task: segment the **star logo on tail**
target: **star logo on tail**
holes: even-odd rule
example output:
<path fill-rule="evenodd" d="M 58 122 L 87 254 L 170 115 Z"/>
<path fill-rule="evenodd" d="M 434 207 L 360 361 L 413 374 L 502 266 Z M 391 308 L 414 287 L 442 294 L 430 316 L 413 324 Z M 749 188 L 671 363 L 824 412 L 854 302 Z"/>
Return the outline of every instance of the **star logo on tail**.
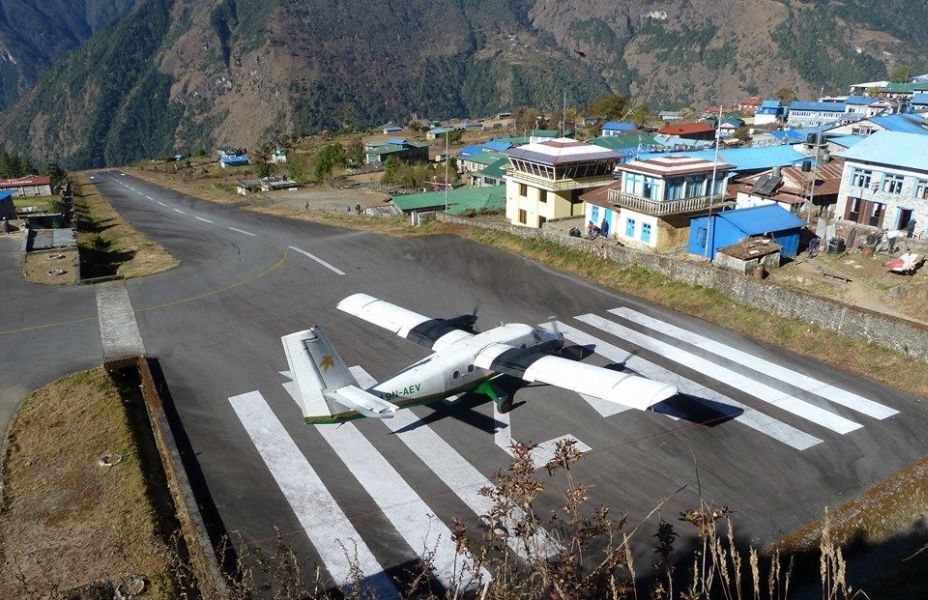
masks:
<path fill-rule="evenodd" d="M 322 371 L 326 372 L 334 366 L 334 359 L 332 355 L 323 356 L 319 366 Z"/>

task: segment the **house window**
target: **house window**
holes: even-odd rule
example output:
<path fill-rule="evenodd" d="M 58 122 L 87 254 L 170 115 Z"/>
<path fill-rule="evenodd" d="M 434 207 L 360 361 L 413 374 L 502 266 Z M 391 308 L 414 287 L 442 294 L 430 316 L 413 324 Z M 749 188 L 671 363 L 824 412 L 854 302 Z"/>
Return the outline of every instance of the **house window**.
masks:
<path fill-rule="evenodd" d="M 628 218 L 626 221 L 626 231 L 625 235 L 629 238 L 635 238 L 635 233 L 636 223 L 634 219 Z"/>
<path fill-rule="evenodd" d="M 858 187 L 869 188 L 873 174 L 872 171 L 855 168 L 852 172 L 852 186 Z"/>
<path fill-rule="evenodd" d="M 882 190 L 884 193 L 895 194 L 901 194 L 904 181 L 904 176 L 888 174 L 884 178 L 882 184 Z"/>
<path fill-rule="evenodd" d="M 543 203 L 547 203 L 547 191 L 545 190 L 539 190 L 539 201 Z"/>
<path fill-rule="evenodd" d="M 915 198 L 917 199 L 928 200 L 928 180 L 918 180 L 915 189 Z"/>
<path fill-rule="evenodd" d="M 527 222 L 527 214 L 526 210 L 520 209 L 519 212 L 519 223 L 524 224 L 528 223 Z"/>
<path fill-rule="evenodd" d="M 527 197 L 527 185 L 525 184 L 520 183 L 519 186 L 519 195 L 523 197 Z"/>
<path fill-rule="evenodd" d="M 641 233 L 641 241 L 647 243 L 651 242 L 651 223 L 643 223 Z"/>
<path fill-rule="evenodd" d="M 590 220 L 594 223 L 598 223 L 599 219 L 599 207 L 595 205 L 594 204 L 591 208 L 591 218 Z"/>

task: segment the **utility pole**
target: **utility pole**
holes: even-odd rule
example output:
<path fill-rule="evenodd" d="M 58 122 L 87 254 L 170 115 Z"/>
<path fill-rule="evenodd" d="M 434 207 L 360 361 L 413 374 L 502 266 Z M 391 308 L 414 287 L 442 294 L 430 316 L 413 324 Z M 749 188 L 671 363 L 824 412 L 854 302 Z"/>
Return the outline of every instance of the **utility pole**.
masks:
<path fill-rule="evenodd" d="M 720 131 L 722 119 L 723 105 L 719 106 L 719 114 L 716 126 L 715 139 L 715 152 L 710 191 L 707 234 L 705 257 L 709 259 L 709 253 L 713 233 L 712 228 L 712 206 L 714 201 L 718 163 L 719 161 Z"/>
<path fill-rule="evenodd" d="M 448 196 L 449 174 L 449 163 L 450 159 L 449 146 L 449 130 L 446 129 L 445 136 L 446 140 L 445 157 L 445 178 L 444 195 L 445 211 L 449 210 L 448 209 Z"/>
<path fill-rule="evenodd" d="M 813 168 L 811 185 L 807 205 L 807 225 L 811 225 L 811 215 L 818 168 L 821 157 L 822 129 L 821 124 L 816 135 L 815 160 Z"/>

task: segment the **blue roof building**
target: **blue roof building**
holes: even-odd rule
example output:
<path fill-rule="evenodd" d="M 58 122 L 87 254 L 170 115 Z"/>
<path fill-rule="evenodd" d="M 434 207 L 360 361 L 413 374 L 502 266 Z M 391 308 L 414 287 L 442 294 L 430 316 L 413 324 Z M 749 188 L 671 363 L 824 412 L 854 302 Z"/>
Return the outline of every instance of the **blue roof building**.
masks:
<path fill-rule="evenodd" d="M 16 218 L 15 207 L 12 200 L 13 192 L 9 190 L 4 191 L 0 191 L 0 220 L 7 219 L 11 220 Z"/>
<path fill-rule="evenodd" d="M 846 102 L 798 101 L 792 101 L 789 107 L 788 118 L 790 124 L 799 127 L 810 127 L 824 124 L 839 123 L 847 118 L 848 110 Z"/>
<path fill-rule="evenodd" d="M 734 166 L 732 172 L 737 175 L 762 171 L 779 166 L 787 166 L 800 164 L 809 157 L 787 145 L 779 146 L 736 148 L 720 149 L 719 154 L 719 162 Z M 694 151 L 687 151 L 685 156 L 711 161 L 715 159 L 715 149 Z M 641 154 L 640 159 L 656 158 L 675 154 L 666 152 L 664 153 Z"/>
<path fill-rule="evenodd" d="M 928 123 L 921 115 L 907 114 L 894 114 L 874 117 L 868 120 L 880 129 L 885 131 L 928 135 Z"/>
<path fill-rule="evenodd" d="M 755 124 L 760 125 L 774 123 L 786 116 L 786 109 L 780 101 L 768 99 L 763 101 L 761 105 L 755 113 Z"/>
<path fill-rule="evenodd" d="M 251 163 L 249 159 L 246 155 L 228 155 L 220 159 L 220 165 L 222 168 L 226 168 L 230 166 L 245 166 Z"/>
<path fill-rule="evenodd" d="M 511 143 L 504 141 L 492 141 L 486 142 L 480 145 L 484 150 L 492 151 L 497 152 L 504 152 L 512 147 Z"/>
<path fill-rule="evenodd" d="M 772 236 L 774 241 L 782 247 L 781 254 L 786 257 L 794 257 L 798 253 L 801 231 L 806 222 L 774 203 L 750 208 L 724 211 L 712 215 L 693 218 L 690 223 L 690 234 L 688 250 L 691 254 L 714 259 L 718 250 L 738 243 L 748 238 L 768 234 Z"/>
<path fill-rule="evenodd" d="M 637 127 L 631 123 L 609 121 L 603 125 L 601 133 L 602 137 L 608 137 L 622 135 L 637 131 Z"/>
<path fill-rule="evenodd" d="M 384 126 L 382 130 L 384 134 L 396 133 L 400 132 L 404 129 L 398 126 L 392 125 Z"/>
<path fill-rule="evenodd" d="M 912 96 L 911 105 L 913 112 L 921 112 L 928 111 L 928 94 L 916 94 Z"/>

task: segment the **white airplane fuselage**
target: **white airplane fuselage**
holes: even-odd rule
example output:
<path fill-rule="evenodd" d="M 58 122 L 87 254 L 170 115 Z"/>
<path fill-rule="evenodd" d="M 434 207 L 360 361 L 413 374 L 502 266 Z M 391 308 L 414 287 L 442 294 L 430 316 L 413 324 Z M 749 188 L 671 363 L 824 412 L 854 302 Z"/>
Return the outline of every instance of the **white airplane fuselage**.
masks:
<path fill-rule="evenodd" d="M 505 344 L 518 348 L 529 348 L 538 344 L 560 338 L 558 334 L 534 328 L 525 324 L 506 324 L 454 343 L 394 374 L 382 382 L 368 389 L 370 393 L 400 406 L 425 402 L 433 399 L 444 398 L 473 389 L 499 373 L 475 366 L 473 361 L 480 351 L 490 345 L 497 343 Z"/>

